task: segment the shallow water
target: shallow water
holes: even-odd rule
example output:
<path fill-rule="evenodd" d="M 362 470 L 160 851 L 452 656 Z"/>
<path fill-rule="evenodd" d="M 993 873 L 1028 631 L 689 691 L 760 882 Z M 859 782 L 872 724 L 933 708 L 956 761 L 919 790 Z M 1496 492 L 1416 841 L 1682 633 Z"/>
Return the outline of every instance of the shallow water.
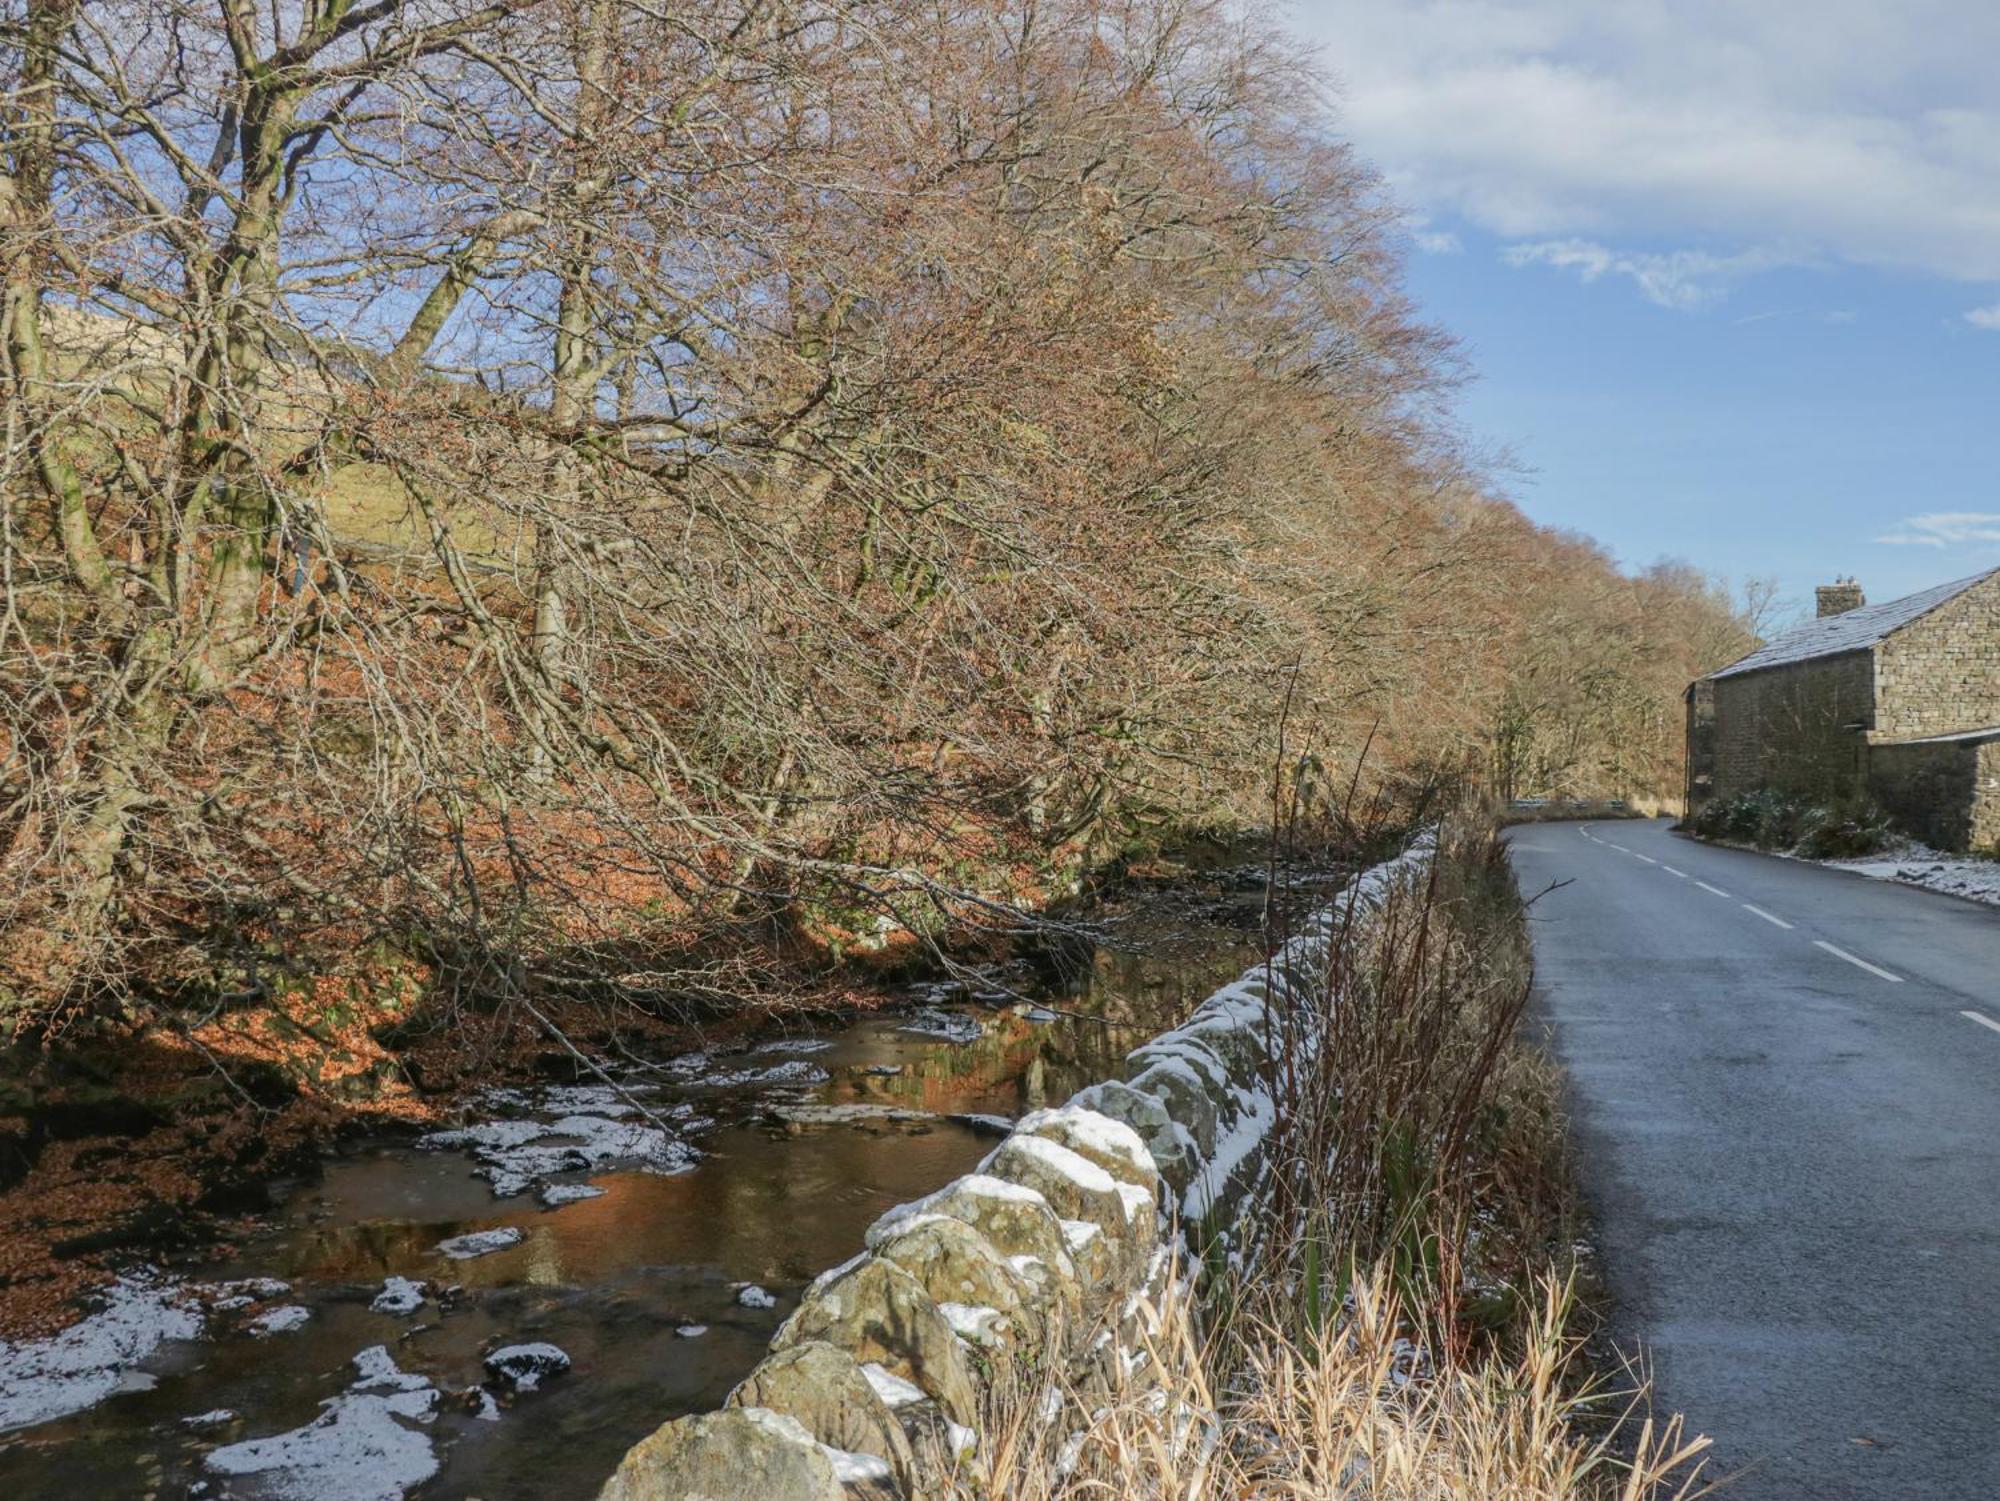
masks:
<path fill-rule="evenodd" d="M 928 991 L 910 998 L 978 1030 L 969 1042 L 912 1034 L 909 1014 L 884 1014 L 811 1040 L 795 1055 L 775 1046 L 710 1059 L 708 1070 L 633 1074 L 634 1096 L 672 1122 L 703 1155 L 688 1172 L 562 1172 L 557 1181 L 594 1184 L 603 1194 L 546 1210 L 530 1194 L 498 1200 L 465 1153 L 388 1140 L 357 1142 L 334 1156 L 228 1255 L 171 1269 L 192 1282 L 275 1276 L 293 1291 L 211 1319 L 204 1339 L 167 1344 L 97 1407 L 0 1438 L 0 1487 L 11 1501 L 48 1497 L 354 1497 L 398 1494 L 329 1478 L 222 1477 L 202 1466 L 211 1449 L 304 1426 L 354 1382 L 353 1356 L 375 1344 L 442 1393 L 435 1422 L 423 1426 L 439 1468 L 409 1495 L 506 1501 L 593 1495 L 628 1446 L 668 1418 L 717 1406 L 753 1364 L 812 1276 L 854 1254 L 875 1217 L 968 1171 L 994 1143 L 995 1118 L 1010 1119 L 1114 1073 L 1123 1054 L 1252 962 L 1253 895 L 1192 912 L 1185 898 L 1168 892 L 1135 904 L 1113 923 L 1125 948 L 1096 947 L 1066 980 L 1033 982 L 1012 971 L 950 996 Z M 487 1347 L 531 1341 L 554 1343 L 571 1357 L 572 1369 L 508 1401 L 493 1421 L 475 1416 Z M 782 1064 L 796 1055 L 831 1076 L 810 1087 L 717 1087 L 703 1077 Z M 369 1308 L 390 1275 L 461 1289 L 402 1316 Z M 451 1235 L 518 1227 L 519 1243 L 469 1261 L 446 1260 L 434 1248 Z M 312 1310 L 302 1327 L 257 1339 L 242 1326 L 260 1311 L 294 1303 Z M 775 1307 L 744 1307 L 737 1294 L 746 1283 L 770 1290 Z M 195 1432 L 182 1420 L 219 1408 L 235 1418 Z M 1060 1011 L 1021 1013 L 1019 998 Z"/>

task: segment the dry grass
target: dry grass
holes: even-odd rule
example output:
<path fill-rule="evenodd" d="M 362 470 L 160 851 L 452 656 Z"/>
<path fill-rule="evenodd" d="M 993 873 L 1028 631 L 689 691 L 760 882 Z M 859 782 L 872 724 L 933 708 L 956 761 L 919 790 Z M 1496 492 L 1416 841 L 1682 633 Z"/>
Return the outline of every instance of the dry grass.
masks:
<path fill-rule="evenodd" d="M 994 1394 L 982 1452 L 964 1461 L 942 1495 L 953 1501 L 1077 1501 L 1106 1496 L 1128 1501 L 1204 1501 L 1207 1497 L 1379 1501 L 1688 1501 L 1710 1490 L 1701 1473 L 1707 1439 L 1687 1437 L 1678 1418 L 1657 1424 L 1644 1413 L 1643 1390 L 1614 1393 L 1581 1372 L 1580 1342 L 1566 1329 L 1572 1301 L 1567 1284 L 1546 1281 L 1515 1353 L 1452 1367 L 1419 1340 L 1389 1291 L 1393 1278 L 1380 1271 L 1355 1283 L 1343 1313 L 1317 1344 L 1300 1344 L 1269 1311 L 1240 1313 L 1228 1327 L 1204 1339 L 1184 1285 L 1169 1287 L 1134 1371 L 1106 1388 L 1005 1385 Z"/>

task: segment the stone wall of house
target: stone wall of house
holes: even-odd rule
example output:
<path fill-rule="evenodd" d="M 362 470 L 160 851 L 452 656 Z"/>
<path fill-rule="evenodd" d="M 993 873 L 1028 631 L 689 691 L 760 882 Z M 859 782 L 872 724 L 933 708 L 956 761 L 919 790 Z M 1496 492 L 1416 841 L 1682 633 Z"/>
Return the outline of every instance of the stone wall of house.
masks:
<path fill-rule="evenodd" d="M 1704 678 L 1692 683 L 1685 696 L 1686 716 L 1686 808 L 1691 812 L 1714 794 L 1717 756 L 1716 729 L 1715 682 Z"/>
<path fill-rule="evenodd" d="M 2000 737 L 1980 744 L 1975 772 L 1973 806 L 1970 822 L 1969 847 L 1975 851 L 2000 856 Z"/>
<path fill-rule="evenodd" d="M 2000 853 L 2000 735 L 1989 739 L 1880 744 L 1870 747 L 1869 791 L 1901 830 L 1939 850 Z"/>
<path fill-rule="evenodd" d="M 1972 847 L 1974 812 L 1982 747 L 1975 743 L 1946 741 L 1926 743 L 1878 744 L 1869 748 L 1869 793 L 1899 829 L 1935 849 L 1961 852 Z"/>
<path fill-rule="evenodd" d="M 1845 795 L 1860 790 L 1865 772 L 1865 728 L 1873 725 L 1874 661 L 1872 652 L 1863 650 L 1715 680 L 1714 795 L 1729 798 L 1766 787 L 1815 798 Z"/>
<path fill-rule="evenodd" d="M 1053 1415 L 1064 1388 L 1089 1392 L 1145 1380 L 1147 1321 L 1176 1259 L 1168 1230 L 1178 1222 L 1206 1240 L 1230 1235 L 1255 1199 L 1276 1110 L 1267 1084 L 1273 1009 L 1291 1006 L 1323 983 L 1333 943 L 1364 943 L 1390 894 L 1416 880 L 1433 855 L 1427 836 L 1399 858 L 1364 872 L 1273 957 L 1205 1000 L 1188 1021 L 1130 1053 L 1124 1079 L 1090 1086 L 1062 1107 L 1028 1114 L 976 1170 L 921 1200 L 889 1210 L 866 1235 L 866 1251 L 815 1280 L 772 1341 L 771 1350 L 720 1411 L 672 1420 L 629 1450 L 598 1501 L 885 1501 L 934 1493 L 926 1464 L 977 1445 L 983 1393 L 1003 1364 L 1043 1373 Z"/>
<path fill-rule="evenodd" d="M 1877 698 L 1874 730 L 1878 736 L 1895 740 L 2000 726 L 2000 574 L 1970 588 L 1928 614 L 1890 635 L 1877 649 Z"/>

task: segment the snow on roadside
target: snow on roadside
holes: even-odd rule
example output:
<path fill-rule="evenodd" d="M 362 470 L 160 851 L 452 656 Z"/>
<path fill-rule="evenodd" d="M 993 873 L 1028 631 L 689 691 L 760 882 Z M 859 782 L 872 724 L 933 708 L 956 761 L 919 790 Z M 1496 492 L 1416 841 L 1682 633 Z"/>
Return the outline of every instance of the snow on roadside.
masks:
<path fill-rule="evenodd" d="M 119 1278 L 105 1293 L 102 1308 L 50 1338 L 20 1343 L 0 1342 L 0 1432 L 43 1423 L 84 1410 L 120 1390 L 144 1389 L 152 1379 L 133 1369 L 169 1340 L 193 1340 L 202 1334 L 204 1320 L 187 1287 L 164 1279 L 151 1268 L 143 1268 Z"/>
<path fill-rule="evenodd" d="M 1818 863 L 1876 879 L 1906 884 L 2000 906 L 2000 861 L 1983 857 L 1939 852 L 1915 842 L 1896 852 L 1859 859 L 1829 860 Z"/>

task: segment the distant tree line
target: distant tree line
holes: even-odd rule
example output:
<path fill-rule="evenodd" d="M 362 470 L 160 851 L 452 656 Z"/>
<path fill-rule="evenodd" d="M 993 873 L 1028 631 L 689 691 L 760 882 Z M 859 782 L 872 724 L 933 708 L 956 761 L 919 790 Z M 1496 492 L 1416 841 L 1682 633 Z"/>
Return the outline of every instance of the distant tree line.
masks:
<path fill-rule="evenodd" d="M 193 997 L 244 995 L 384 938 L 414 943 L 471 987 L 519 988 L 529 975 L 630 975 L 635 996 L 756 984 L 746 934 L 823 948 L 921 932 L 1048 893 L 1080 865 L 1166 831 L 1268 820 L 1278 707 L 1289 698 L 1287 765 L 1335 795 L 1367 745 L 1371 788 L 1474 775 L 1509 793 L 1676 788 L 1680 686 L 1746 642 L 1743 612 L 1704 578 L 1671 566 L 1628 578 L 1590 544 L 1537 529 L 1495 494 L 1452 437 L 1447 405 L 1460 362 L 1399 289 L 1400 217 L 1371 172 L 1330 134 L 1321 75 L 1263 8 L 1196 0 L 697 0 L 5 0 L 3 521 L 0 527 L 0 1006 L 37 1026 Z"/>

